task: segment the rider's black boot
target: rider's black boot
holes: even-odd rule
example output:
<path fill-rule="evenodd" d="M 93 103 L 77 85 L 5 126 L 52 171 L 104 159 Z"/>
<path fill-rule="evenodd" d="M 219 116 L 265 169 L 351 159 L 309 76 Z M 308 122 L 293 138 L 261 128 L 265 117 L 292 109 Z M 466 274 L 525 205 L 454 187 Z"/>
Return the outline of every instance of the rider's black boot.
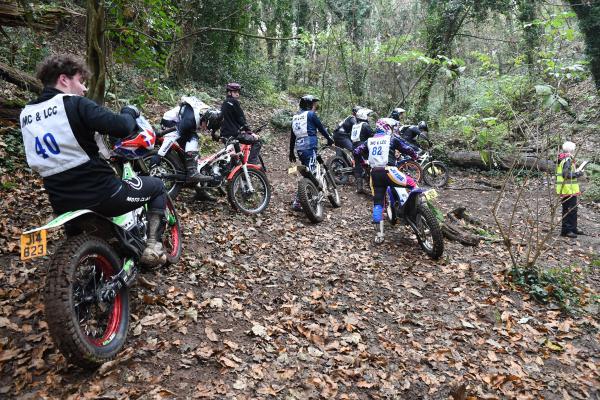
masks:
<path fill-rule="evenodd" d="M 201 179 L 201 175 L 198 171 L 197 166 L 198 152 L 196 151 L 185 152 L 186 173 L 187 171 L 186 178 L 186 183 L 198 183 Z"/>
<path fill-rule="evenodd" d="M 363 185 L 363 181 L 362 177 L 358 177 L 355 179 L 356 183 L 356 192 L 357 194 L 361 194 L 364 192 Z"/>
<path fill-rule="evenodd" d="M 145 249 L 140 260 L 141 263 L 148 266 L 158 266 L 164 264 L 166 261 L 166 255 L 163 248 L 161 240 L 165 222 L 163 212 L 149 211 L 147 215 L 148 219 L 147 226 L 147 237 L 148 237 Z"/>

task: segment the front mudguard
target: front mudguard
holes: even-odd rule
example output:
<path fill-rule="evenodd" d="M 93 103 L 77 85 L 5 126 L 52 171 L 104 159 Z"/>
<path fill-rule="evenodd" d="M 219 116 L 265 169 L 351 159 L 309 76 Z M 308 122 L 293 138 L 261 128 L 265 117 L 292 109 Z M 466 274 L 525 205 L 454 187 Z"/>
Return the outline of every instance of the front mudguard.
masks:
<path fill-rule="evenodd" d="M 416 188 L 409 192 L 409 196 L 405 202 L 402 206 L 402 214 L 405 218 L 408 223 L 412 227 L 416 229 L 415 222 L 416 221 L 417 207 L 422 201 L 422 194 L 427 190 Z"/>
<path fill-rule="evenodd" d="M 305 178 L 309 179 L 318 189 L 319 191 L 323 191 L 323 188 L 321 184 L 307 167 L 303 165 L 301 165 L 296 167 L 299 174 Z"/>
<path fill-rule="evenodd" d="M 233 168 L 227 176 L 227 181 L 231 181 L 232 180 L 234 175 L 241 169 L 242 169 L 242 165 L 240 164 Z M 262 170 L 261 166 L 254 164 L 246 164 L 246 167 L 249 169 L 259 170 L 262 171 Z"/>

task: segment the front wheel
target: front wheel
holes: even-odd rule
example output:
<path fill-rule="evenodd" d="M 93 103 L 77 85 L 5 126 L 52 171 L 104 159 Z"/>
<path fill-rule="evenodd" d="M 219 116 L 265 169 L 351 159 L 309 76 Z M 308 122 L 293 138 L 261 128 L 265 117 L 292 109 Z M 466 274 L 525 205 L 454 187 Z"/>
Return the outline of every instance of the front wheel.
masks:
<path fill-rule="evenodd" d="M 304 178 L 298 182 L 298 189 L 297 196 L 303 210 L 311 222 L 316 223 L 323 221 L 324 215 L 323 205 L 321 202 L 322 193 L 318 189 L 311 180 Z"/>
<path fill-rule="evenodd" d="M 118 273 L 121 267 L 121 263 L 117 254 L 104 240 L 85 234 L 68 238 L 51 259 L 46 280 L 44 293 L 45 315 L 51 337 L 58 348 L 68 361 L 81 367 L 92 369 L 113 358 L 121 349 L 125 343 L 129 324 L 129 291 L 127 287 L 123 287 L 110 302 L 101 301 L 99 294 L 103 286 L 108 284 L 112 277 Z"/>
<path fill-rule="evenodd" d="M 438 259 L 442 255 L 444 247 L 442 230 L 437 219 L 429 207 L 426 203 L 422 203 L 417 206 L 415 218 L 416 233 L 419 244 L 424 251 L 433 259 Z"/>
<path fill-rule="evenodd" d="M 228 184 L 227 189 L 228 199 L 233 208 L 245 214 L 258 214 L 264 211 L 267 207 L 270 201 L 271 195 L 271 188 L 266 174 L 260 170 L 248 168 L 247 170 L 252 186 L 252 191 L 250 189 L 244 173 L 243 169 L 239 169 Z"/>
<path fill-rule="evenodd" d="M 449 179 L 449 173 L 448 168 L 443 162 L 439 161 L 432 161 L 424 166 L 423 169 L 424 180 L 426 184 L 432 187 L 443 187 L 448 183 Z"/>

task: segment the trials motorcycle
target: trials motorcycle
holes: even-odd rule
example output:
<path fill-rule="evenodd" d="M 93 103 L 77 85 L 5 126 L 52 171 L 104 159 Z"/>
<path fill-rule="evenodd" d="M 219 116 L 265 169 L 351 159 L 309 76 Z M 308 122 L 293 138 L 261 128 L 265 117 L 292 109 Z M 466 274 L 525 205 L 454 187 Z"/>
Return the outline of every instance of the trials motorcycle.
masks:
<path fill-rule="evenodd" d="M 47 230 L 65 226 L 66 237 L 50 257 L 44 290 L 45 318 L 52 338 L 57 347 L 69 362 L 84 368 L 95 368 L 116 356 L 125 344 L 130 321 L 130 287 L 135 283 L 139 270 L 138 262 L 146 246 L 147 205 L 113 218 L 106 217 L 87 209 L 72 211 L 62 214 L 43 226 L 26 231 L 21 236 L 21 260 L 29 259 L 47 255 Z M 139 148 L 139 138 L 119 140 L 112 148 L 110 163 L 124 180 L 137 176 L 133 164 L 142 162 L 140 154 L 148 147 Z M 162 241 L 167 257 L 166 265 L 173 264 L 180 259 L 182 248 L 182 236 L 180 222 L 172 200 L 168 196 Z M 155 136 L 151 126 L 144 117 L 137 117 L 138 127 L 145 130 L 153 145 Z"/>

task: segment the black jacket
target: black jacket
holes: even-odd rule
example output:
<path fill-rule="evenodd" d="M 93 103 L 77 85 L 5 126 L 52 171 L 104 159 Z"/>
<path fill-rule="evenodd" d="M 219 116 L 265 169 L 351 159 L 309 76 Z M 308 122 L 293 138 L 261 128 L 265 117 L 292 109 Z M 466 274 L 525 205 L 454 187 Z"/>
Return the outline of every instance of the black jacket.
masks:
<path fill-rule="evenodd" d="M 374 132 L 368 123 L 364 123 L 361 127 L 360 136 L 359 142 L 364 142 L 374 135 Z"/>
<path fill-rule="evenodd" d="M 421 133 L 420 129 L 416 126 L 412 125 L 407 127 L 401 131 L 401 133 L 402 137 L 410 143 L 416 145 L 417 145 L 417 139 L 418 137 Z"/>
<path fill-rule="evenodd" d="M 352 131 L 352 127 L 357 123 L 356 118 L 355 116 L 351 115 L 350 115 L 341 123 L 334 133 L 335 138 L 336 137 L 350 137 L 351 131 Z"/>
<path fill-rule="evenodd" d="M 99 156 L 99 149 L 94 138 L 94 133 L 107 134 L 120 138 L 124 138 L 135 132 L 137 125 L 134 118 L 130 115 L 124 114 L 116 114 L 87 98 L 75 95 L 64 97 L 65 111 L 71 128 L 78 143 L 90 158 L 88 162 L 65 171 L 44 178 L 43 182 L 53 208 L 58 213 L 88 208 L 98 204 L 112 195 L 119 189 L 122 183 L 108 163 Z M 46 87 L 40 96 L 29 104 L 37 104 L 48 100 L 62 92 L 54 88 Z"/>
<path fill-rule="evenodd" d="M 223 121 L 221 127 L 221 137 L 236 137 L 241 129 L 246 131 L 248 128 L 245 116 L 238 100 L 232 97 L 227 97 L 225 101 L 222 103 L 221 110 Z"/>

